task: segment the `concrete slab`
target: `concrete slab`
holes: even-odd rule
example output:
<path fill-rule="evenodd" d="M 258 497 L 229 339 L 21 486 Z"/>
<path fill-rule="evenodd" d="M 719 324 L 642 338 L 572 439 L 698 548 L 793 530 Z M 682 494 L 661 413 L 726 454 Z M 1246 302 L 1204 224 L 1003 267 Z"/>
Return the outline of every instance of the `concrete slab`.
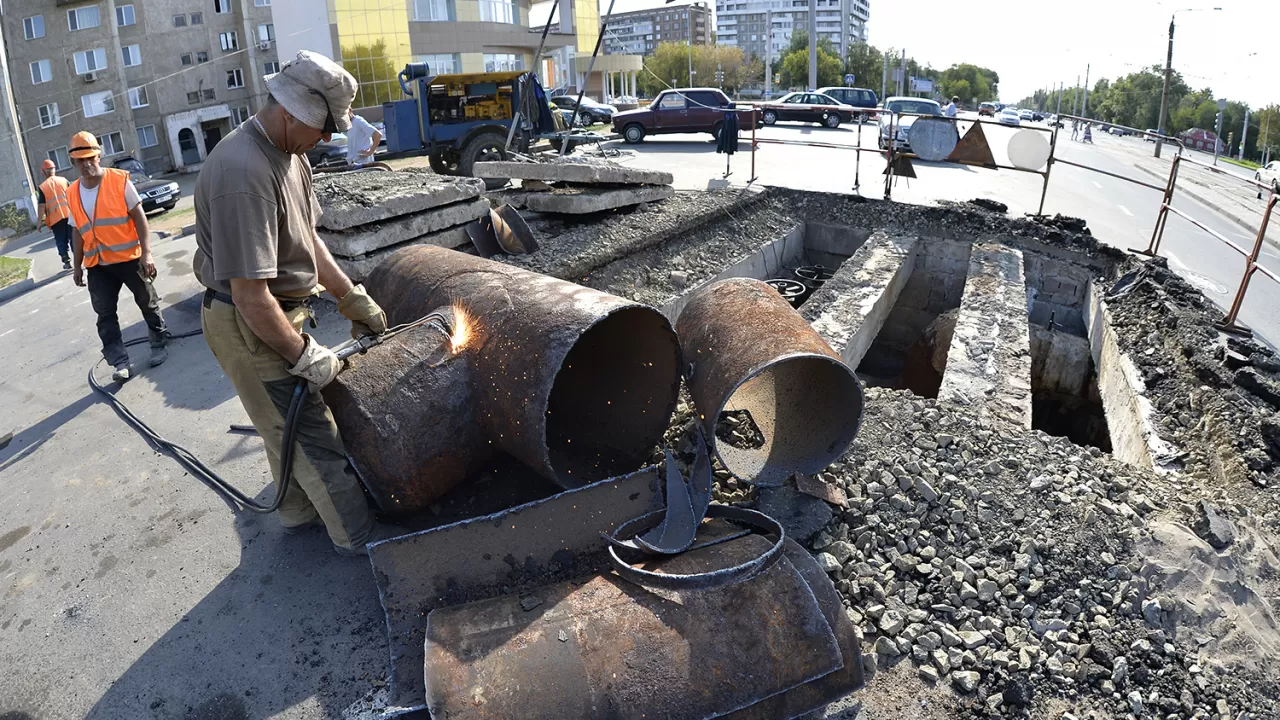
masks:
<path fill-rule="evenodd" d="M 470 241 L 463 226 L 456 226 L 432 233 L 395 245 L 386 247 L 358 257 L 352 258 L 338 256 L 334 258 L 339 267 L 355 282 L 362 282 L 385 257 L 401 248 L 416 245 L 430 244 L 452 249 L 460 247 Z"/>
<path fill-rule="evenodd" d="M 314 189 L 322 210 L 320 226 L 330 230 L 342 230 L 455 203 L 478 197 L 484 189 L 483 182 L 476 179 L 439 176 L 424 169 L 408 168 L 399 172 L 371 171 L 317 175 L 314 180 Z"/>
<path fill-rule="evenodd" d="M 801 308 L 801 313 L 851 368 L 858 366 L 882 328 L 914 269 L 918 239 L 914 237 L 890 235 L 883 232 L 876 232 L 870 236 L 836 272 Z"/>
<path fill-rule="evenodd" d="M 653 185 L 618 188 L 600 189 L 588 187 L 563 188 L 547 193 L 533 193 L 525 196 L 524 201 L 525 207 L 536 212 L 577 215 L 586 214 L 668 199 L 674 195 L 674 189 L 668 185 Z"/>
<path fill-rule="evenodd" d="M 358 226 L 349 230 L 337 231 L 321 228 L 317 231 L 335 257 L 355 258 L 435 232 L 464 224 L 488 215 L 491 205 L 485 197 L 397 217 L 381 222 Z"/>
<path fill-rule="evenodd" d="M 1032 420 L 1031 385 L 1031 358 L 1029 346 L 1028 310 L 1022 252 L 997 244 L 975 243 L 970 256 L 969 270 L 938 396 L 938 400 L 974 406 L 981 417 L 1009 422 L 1030 429 Z"/>
<path fill-rule="evenodd" d="M 484 162 L 475 164 L 473 173 L 478 178 L 537 180 L 545 182 L 563 182 L 589 184 L 632 184 L 671 185 L 673 181 L 672 173 L 597 162 L 571 162 L 532 163 L 510 162 Z"/>

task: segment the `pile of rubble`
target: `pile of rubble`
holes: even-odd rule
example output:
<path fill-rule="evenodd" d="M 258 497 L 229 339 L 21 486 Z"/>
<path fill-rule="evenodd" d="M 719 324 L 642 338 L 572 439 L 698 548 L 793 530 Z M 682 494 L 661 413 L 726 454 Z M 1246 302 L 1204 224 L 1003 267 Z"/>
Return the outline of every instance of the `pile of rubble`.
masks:
<path fill-rule="evenodd" d="M 457 249 L 470 241 L 464 226 L 489 214 L 491 204 L 483 195 L 484 183 L 478 179 L 440 176 L 425 170 L 408 168 L 393 172 L 375 170 L 317 175 L 313 183 L 322 213 L 318 230 L 340 267 L 355 281 L 361 281 L 390 253 L 409 245 L 430 244 Z"/>
<path fill-rule="evenodd" d="M 565 215 L 582 215 L 630 207 L 665 200 L 674 194 L 671 173 L 628 167 L 595 159 L 563 158 L 552 162 L 535 163 L 515 162 L 482 162 L 475 165 L 474 172 L 477 178 L 521 181 L 520 191 L 505 193 L 505 199 L 512 204 L 535 212 Z"/>

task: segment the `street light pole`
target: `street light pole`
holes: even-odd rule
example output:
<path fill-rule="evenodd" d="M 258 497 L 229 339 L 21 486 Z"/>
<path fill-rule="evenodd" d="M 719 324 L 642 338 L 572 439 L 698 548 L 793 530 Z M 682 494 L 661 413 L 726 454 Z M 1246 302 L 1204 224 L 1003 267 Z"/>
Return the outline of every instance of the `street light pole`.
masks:
<path fill-rule="evenodd" d="M 1173 49 L 1176 16 L 1177 12 L 1190 12 L 1203 9 L 1201 8 L 1186 8 L 1173 11 L 1168 32 L 1168 44 L 1166 65 L 1164 76 L 1159 115 L 1157 122 L 1157 130 L 1159 137 L 1156 138 L 1154 153 L 1154 157 L 1160 158 L 1163 143 L 1162 139 L 1165 134 L 1171 76 L 1171 68 Z M 1213 11 L 1220 11 L 1222 7 L 1214 7 Z"/>
<path fill-rule="evenodd" d="M 1088 118 L 1088 98 L 1089 90 L 1088 81 L 1091 68 L 1091 64 L 1087 64 L 1084 87 L 1083 103 L 1082 107 L 1081 116 Z"/>
<path fill-rule="evenodd" d="M 818 54 L 816 12 L 817 0 L 809 0 L 809 15 L 808 19 L 809 39 L 808 90 L 816 90 L 818 86 Z"/>

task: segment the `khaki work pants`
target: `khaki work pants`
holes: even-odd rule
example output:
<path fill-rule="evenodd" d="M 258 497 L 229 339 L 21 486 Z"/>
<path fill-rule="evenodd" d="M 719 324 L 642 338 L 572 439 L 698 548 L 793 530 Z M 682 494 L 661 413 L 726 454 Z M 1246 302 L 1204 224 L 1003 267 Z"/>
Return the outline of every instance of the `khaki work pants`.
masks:
<path fill-rule="evenodd" d="M 280 520 L 287 528 L 312 522 L 317 515 L 323 520 L 333 544 L 345 548 L 362 547 L 373 527 L 373 516 L 348 460 L 332 414 L 318 393 L 311 393 L 300 415 L 292 470 L 294 481 L 279 508 Z M 298 378 L 288 373 L 289 363 L 254 335 L 234 306 L 215 299 L 204 300 L 201 318 L 205 339 L 218 362 L 235 387 L 244 408 L 264 442 L 272 475 L 279 482 L 284 423 Z M 309 314 L 304 306 L 284 313 L 298 331 Z"/>

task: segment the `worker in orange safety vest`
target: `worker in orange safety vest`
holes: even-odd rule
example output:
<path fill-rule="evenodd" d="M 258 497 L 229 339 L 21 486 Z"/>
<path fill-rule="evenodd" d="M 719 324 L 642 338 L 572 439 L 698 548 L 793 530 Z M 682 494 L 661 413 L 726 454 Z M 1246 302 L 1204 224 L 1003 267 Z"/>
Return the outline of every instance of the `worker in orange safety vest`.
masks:
<path fill-rule="evenodd" d="M 149 243 L 149 228 L 139 195 L 125 170 L 100 167 L 101 147 L 92 132 L 80 131 L 71 138 L 69 154 L 81 177 L 70 185 L 68 192 L 74 259 L 73 279 L 77 286 L 86 286 L 84 268 L 88 270 L 88 286 L 92 307 L 98 316 L 97 329 L 103 345 L 103 356 L 115 369 L 112 379 L 121 383 L 132 377 L 132 370 L 120 330 L 117 307 L 121 286 L 129 288 L 148 326 L 151 349 L 150 364 L 154 367 L 166 361 L 168 332 L 159 310 L 158 296 L 151 282 L 157 274 Z"/>
<path fill-rule="evenodd" d="M 42 171 L 46 179 L 39 186 L 37 192 L 38 206 L 37 210 L 38 220 L 37 224 L 47 226 L 53 233 L 57 249 L 63 263 L 64 270 L 71 270 L 70 251 L 71 229 L 67 220 L 70 215 L 70 208 L 68 196 L 68 181 L 56 174 L 56 166 L 52 159 L 45 159 L 42 165 Z"/>

